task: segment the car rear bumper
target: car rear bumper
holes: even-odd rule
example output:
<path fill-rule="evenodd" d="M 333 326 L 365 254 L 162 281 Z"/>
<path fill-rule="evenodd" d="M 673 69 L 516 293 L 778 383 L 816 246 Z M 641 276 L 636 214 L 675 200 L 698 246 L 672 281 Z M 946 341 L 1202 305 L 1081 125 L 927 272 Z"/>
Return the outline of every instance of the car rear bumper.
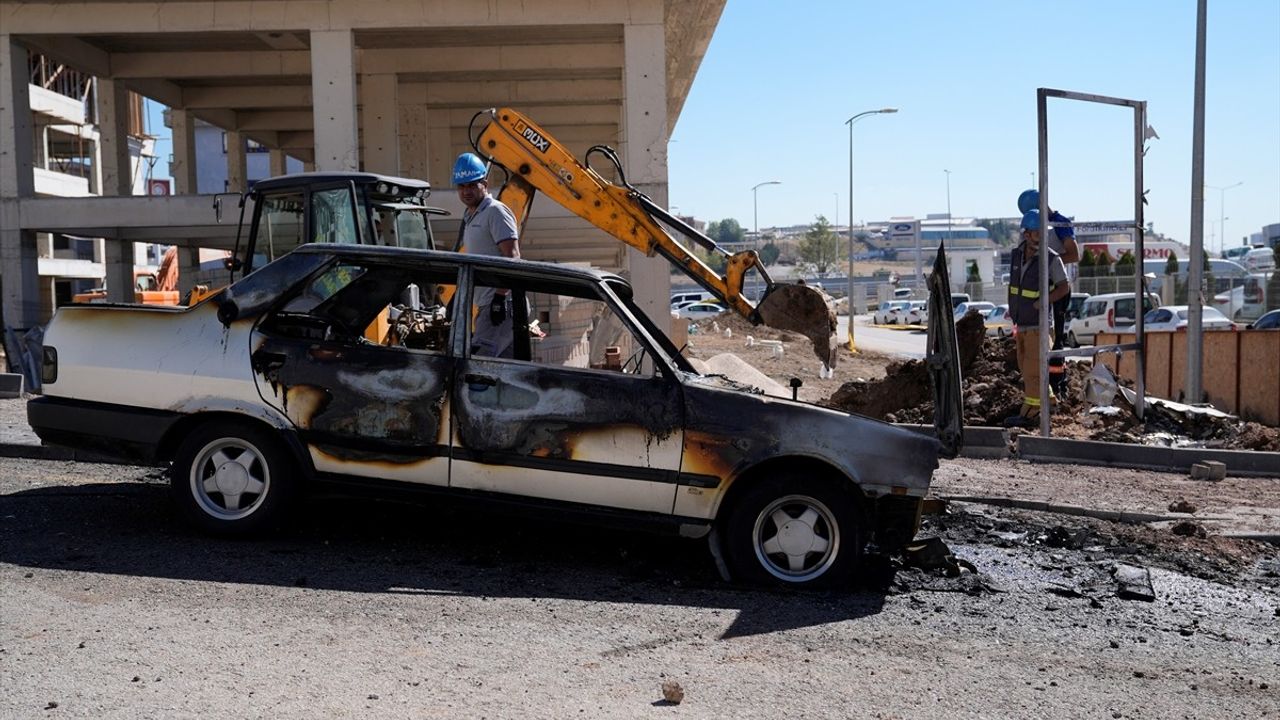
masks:
<path fill-rule="evenodd" d="M 45 396 L 29 401 L 27 407 L 28 422 L 44 443 L 90 451 L 112 457 L 149 462 L 155 460 L 161 441 L 182 415 L 175 412 Z"/>

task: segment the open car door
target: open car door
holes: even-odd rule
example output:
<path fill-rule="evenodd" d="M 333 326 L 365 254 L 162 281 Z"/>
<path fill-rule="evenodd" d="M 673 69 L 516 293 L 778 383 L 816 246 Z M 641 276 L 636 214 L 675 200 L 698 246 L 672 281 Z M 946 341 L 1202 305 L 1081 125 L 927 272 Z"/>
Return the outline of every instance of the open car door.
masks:
<path fill-rule="evenodd" d="M 940 244 L 931 273 L 927 280 L 930 293 L 928 308 L 929 315 L 926 360 L 933 393 L 935 412 L 934 424 L 942 449 L 941 456 L 949 458 L 956 458 L 963 445 L 962 381 L 954 316 L 952 312 L 950 286 L 944 245 Z"/>

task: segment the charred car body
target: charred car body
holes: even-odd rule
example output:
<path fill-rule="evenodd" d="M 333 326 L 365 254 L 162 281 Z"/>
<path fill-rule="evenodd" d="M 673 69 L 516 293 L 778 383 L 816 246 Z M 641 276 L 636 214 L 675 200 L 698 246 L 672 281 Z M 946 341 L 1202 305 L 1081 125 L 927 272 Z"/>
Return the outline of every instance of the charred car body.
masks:
<path fill-rule="evenodd" d="M 847 413 L 746 391 L 721 377 L 700 375 L 635 305 L 625 279 L 569 266 L 411 249 L 307 243 L 193 307 L 71 306 L 60 309 L 44 336 L 44 395 L 28 403 L 29 423 L 45 441 L 151 461 L 171 461 L 174 498 L 193 523 L 216 534 L 251 534 L 275 523 L 301 493 L 317 483 L 368 489 L 413 488 L 638 521 L 698 538 L 711 531 L 736 577 L 805 586 L 843 582 L 868 542 L 891 547 L 911 540 L 938 456 L 955 452 L 959 426 L 933 437 Z M 459 301 L 487 288 L 506 288 L 514 297 L 515 359 L 484 357 L 470 346 L 469 304 Z M 939 408 L 958 410 L 959 392 L 952 325 L 940 316 L 934 354 Z M 385 333 L 372 334 L 369 327 L 390 316 Z"/>

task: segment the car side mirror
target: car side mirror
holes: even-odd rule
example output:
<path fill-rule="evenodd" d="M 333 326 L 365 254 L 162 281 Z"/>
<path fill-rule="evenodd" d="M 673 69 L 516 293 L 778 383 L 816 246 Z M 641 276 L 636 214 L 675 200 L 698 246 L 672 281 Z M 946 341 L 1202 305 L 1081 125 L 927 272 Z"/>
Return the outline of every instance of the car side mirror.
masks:
<path fill-rule="evenodd" d="M 243 268 L 243 262 L 239 257 L 230 256 L 224 260 L 224 266 L 228 271 L 237 272 Z"/>

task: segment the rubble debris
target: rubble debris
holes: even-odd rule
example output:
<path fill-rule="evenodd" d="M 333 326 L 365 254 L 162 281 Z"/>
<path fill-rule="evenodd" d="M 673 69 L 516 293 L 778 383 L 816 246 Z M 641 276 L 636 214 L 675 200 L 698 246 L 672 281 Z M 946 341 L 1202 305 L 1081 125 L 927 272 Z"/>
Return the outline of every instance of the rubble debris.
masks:
<path fill-rule="evenodd" d="M 664 701 L 671 704 L 680 704 L 684 698 L 684 691 L 680 683 L 673 680 L 667 680 L 662 683 L 661 689 Z"/>
<path fill-rule="evenodd" d="M 1117 564 L 1113 569 L 1113 575 L 1117 584 L 1116 596 L 1121 599 L 1151 602 L 1155 601 L 1155 595 L 1151 580 L 1149 568 L 1124 564 Z"/>
<path fill-rule="evenodd" d="M 903 550 L 904 560 L 907 567 L 913 567 L 925 570 L 942 569 L 947 577 L 958 577 L 965 569 L 975 574 L 978 570 L 972 563 L 961 558 L 957 558 L 943 540 L 938 537 L 930 537 L 915 541 L 905 546 Z"/>
<path fill-rule="evenodd" d="M 1200 525 L 1194 522 L 1184 520 L 1176 523 L 1169 529 L 1172 533 L 1179 536 L 1188 537 L 1204 538 L 1208 535 L 1206 530 Z"/>
<path fill-rule="evenodd" d="M 1083 548 L 1090 543 L 1091 537 L 1088 529 L 1080 528 L 1073 531 L 1059 525 L 1051 528 L 1042 536 L 1041 540 L 1045 546 L 1054 548 L 1078 550 Z"/>
<path fill-rule="evenodd" d="M 1116 398 L 1133 398 L 1132 391 L 1117 382 L 1115 398 L 1108 397 L 1110 371 L 1099 364 L 1095 372 L 1092 362 L 1066 362 L 1067 392 L 1053 399 L 1052 434 L 1059 437 L 1162 446 L 1187 446 L 1280 452 L 1280 429 L 1245 421 L 1212 408 L 1148 398 L 1145 420 L 1139 421 L 1131 406 Z M 966 426 L 997 426 L 1020 409 L 1023 394 L 1013 338 L 985 337 L 980 316 L 966 316 L 955 323 L 964 385 L 962 408 Z M 890 362 L 882 379 L 844 382 L 822 405 L 897 423 L 933 424 L 934 411 L 931 388 L 924 360 Z"/>
<path fill-rule="evenodd" d="M 1196 506 L 1186 500 L 1185 498 L 1180 497 L 1169 504 L 1168 509 L 1170 512 L 1192 514 L 1196 512 L 1197 510 Z"/>
<path fill-rule="evenodd" d="M 1205 461 L 1205 462 L 1193 464 L 1190 469 L 1190 477 L 1193 479 L 1211 481 L 1215 482 L 1225 479 L 1226 473 L 1226 467 L 1224 463 L 1213 461 Z"/>

